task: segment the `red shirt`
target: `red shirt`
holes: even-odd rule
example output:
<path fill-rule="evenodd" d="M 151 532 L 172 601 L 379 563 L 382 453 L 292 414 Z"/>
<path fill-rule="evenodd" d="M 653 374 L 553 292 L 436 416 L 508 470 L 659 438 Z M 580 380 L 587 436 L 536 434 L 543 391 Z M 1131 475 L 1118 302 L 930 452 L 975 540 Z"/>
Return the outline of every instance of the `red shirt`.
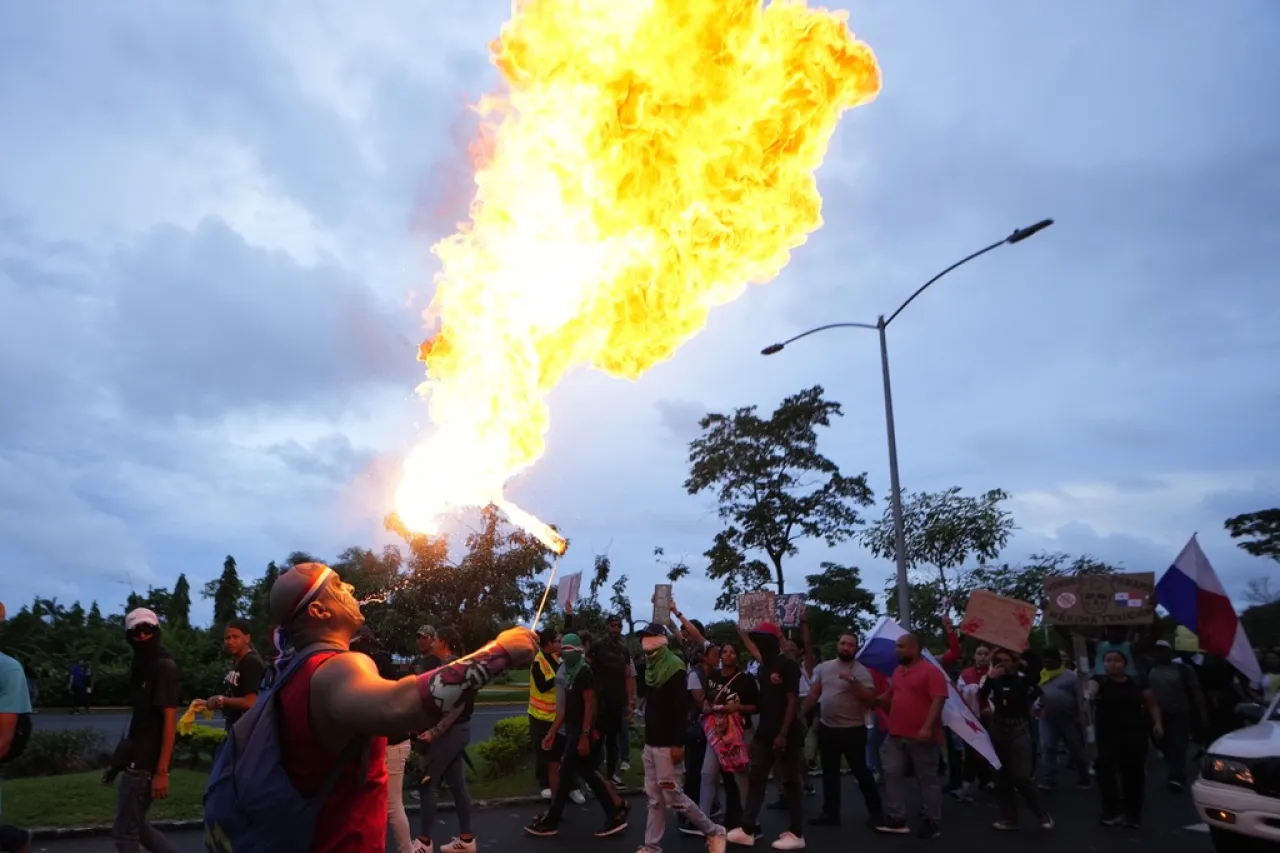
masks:
<path fill-rule="evenodd" d="M 360 773 L 362 758 L 357 755 L 344 767 L 333 790 L 324 805 L 317 823 L 312 853 L 384 853 L 386 844 L 388 796 L 387 792 L 386 737 L 370 738 L 368 770 L 362 779 Z M 299 792 L 305 796 L 316 793 L 339 758 L 322 744 L 312 730 L 309 713 L 311 680 L 319 666 L 338 652 L 317 654 L 306 661 L 280 692 L 281 707 L 287 722 L 281 734 L 282 764 Z"/>
<path fill-rule="evenodd" d="M 950 694 L 946 678 L 940 669 L 922 658 L 910 667 L 898 666 L 890 684 L 889 735 L 916 740 L 920 731 L 924 727 L 933 701 L 939 698 L 944 699 Z M 940 721 L 935 725 L 935 741 L 942 742 L 942 727 Z"/>

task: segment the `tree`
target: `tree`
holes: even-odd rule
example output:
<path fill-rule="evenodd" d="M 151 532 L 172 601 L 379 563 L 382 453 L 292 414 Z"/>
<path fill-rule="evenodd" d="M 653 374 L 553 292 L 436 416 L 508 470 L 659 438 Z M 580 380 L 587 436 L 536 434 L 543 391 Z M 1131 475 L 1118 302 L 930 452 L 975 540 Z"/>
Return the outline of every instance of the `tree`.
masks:
<path fill-rule="evenodd" d="M 170 606 L 165 618 L 172 626 L 184 629 L 190 627 L 190 611 L 191 605 L 190 586 L 185 573 L 181 573 L 176 581 L 170 602 Z"/>
<path fill-rule="evenodd" d="M 1280 507 L 1235 516 L 1226 520 L 1224 524 L 1232 539 L 1247 539 L 1236 544 L 1251 555 L 1280 561 Z"/>
<path fill-rule="evenodd" d="M 1250 580 L 1247 584 L 1247 590 L 1245 596 L 1246 601 L 1255 606 L 1271 604 L 1280 601 L 1280 592 L 1271 589 L 1271 579 L 1267 577 L 1259 577 Z"/>
<path fill-rule="evenodd" d="M 203 589 L 203 597 L 214 601 L 214 626 L 224 626 L 237 616 L 245 590 L 237 571 L 237 565 L 233 556 L 229 555 L 224 559 L 223 570 L 219 578 L 206 584 Z"/>
<path fill-rule="evenodd" d="M 855 630 L 861 634 L 869 630 L 879 613 L 874 594 L 862 586 L 859 571 L 856 567 L 847 567 L 825 561 L 821 566 L 823 572 L 806 576 L 808 587 L 807 599 L 809 603 L 826 611 L 838 618 L 846 630 Z M 813 615 L 809 615 L 811 629 L 814 625 Z"/>
<path fill-rule="evenodd" d="M 939 579 L 908 584 L 908 604 L 910 608 L 912 629 L 923 645 L 935 651 L 941 650 L 945 645 L 942 619 L 946 612 L 944 601 L 946 593 Z M 884 594 L 886 616 L 902 623 L 899 609 L 896 578 L 886 579 Z"/>
<path fill-rule="evenodd" d="M 611 587 L 612 593 L 609 603 L 613 614 L 618 616 L 627 623 L 629 635 L 635 633 L 635 625 L 630 598 L 627 593 L 628 576 L 624 574 L 615 579 Z"/>
<path fill-rule="evenodd" d="M 945 596 L 948 588 L 947 571 L 961 567 L 972 557 L 985 561 L 994 560 L 1004 548 L 1014 528 L 1012 516 L 999 505 L 1010 497 L 998 488 L 976 497 L 963 496 L 958 486 L 937 493 L 919 492 L 907 496 L 902 507 L 905 536 L 906 561 L 910 570 L 929 565 L 936 569 Z M 862 544 L 877 558 L 896 559 L 895 531 L 891 502 L 881 518 L 866 528 L 861 535 Z"/>
<path fill-rule="evenodd" d="M 691 569 L 685 558 L 673 559 L 667 558 L 663 547 L 655 545 L 653 552 L 656 562 L 662 567 L 666 569 L 666 575 L 668 582 L 674 584 L 690 574 Z"/>
<path fill-rule="evenodd" d="M 739 407 L 730 415 L 711 413 L 700 420 L 701 435 L 689 444 L 690 475 L 684 485 L 689 494 L 697 495 L 709 490 L 716 494 L 719 517 L 726 523 L 705 555 L 709 560 L 708 577 L 725 585 L 715 605 L 720 611 L 734 608 L 738 593 L 753 590 L 772 579 L 781 594 L 785 592 L 784 560 L 797 552 L 799 541 L 818 538 L 832 547 L 853 537 L 862 521 L 857 508 L 871 505 L 872 495 L 864 474 L 848 478 L 817 447 L 818 427 L 829 427 L 833 418 L 842 414 L 839 403 L 825 399 L 822 386 L 815 386 L 786 398 L 767 420 L 760 417 L 755 406 Z"/>

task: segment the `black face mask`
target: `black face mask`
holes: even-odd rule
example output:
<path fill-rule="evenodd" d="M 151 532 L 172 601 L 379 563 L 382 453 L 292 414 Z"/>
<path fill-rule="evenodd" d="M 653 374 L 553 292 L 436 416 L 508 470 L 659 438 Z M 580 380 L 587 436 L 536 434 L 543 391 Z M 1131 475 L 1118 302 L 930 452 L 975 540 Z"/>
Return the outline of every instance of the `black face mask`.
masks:
<path fill-rule="evenodd" d="M 157 629 L 149 638 L 143 639 L 134 632 L 128 632 L 126 638 L 134 653 L 134 657 L 131 672 L 131 685 L 136 688 L 140 688 L 145 684 L 151 682 L 157 670 L 162 649 L 159 631 Z"/>

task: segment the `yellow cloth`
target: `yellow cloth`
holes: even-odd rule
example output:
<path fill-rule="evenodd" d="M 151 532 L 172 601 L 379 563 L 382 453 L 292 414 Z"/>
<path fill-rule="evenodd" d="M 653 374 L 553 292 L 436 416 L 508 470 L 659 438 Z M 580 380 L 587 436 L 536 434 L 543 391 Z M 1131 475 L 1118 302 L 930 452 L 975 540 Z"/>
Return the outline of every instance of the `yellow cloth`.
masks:
<path fill-rule="evenodd" d="M 1040 685 L 1043 686 L 1053 679 L 1065 672 L 1065 665 L 1054 669 L 1043 668 L 1041 674 Z"/>
<path fill-rule="evenodd" d="M 206 720 L 213 718 L 213 711 L 207 707 L 200 704 L 199 699 L 192 702 L 184 713 L 179 719 L 176 726 L 178 733 L 185 735 L 190 735 L 195 724 L 197 713 L 203 715 Z"/>

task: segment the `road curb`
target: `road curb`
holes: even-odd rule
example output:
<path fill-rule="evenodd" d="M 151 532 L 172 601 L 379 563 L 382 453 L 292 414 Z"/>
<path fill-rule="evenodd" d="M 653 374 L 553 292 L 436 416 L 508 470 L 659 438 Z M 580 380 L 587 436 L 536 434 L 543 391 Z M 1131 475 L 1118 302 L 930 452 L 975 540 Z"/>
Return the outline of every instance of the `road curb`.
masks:
<path fill-rule="evenodd" d="M 76 827 L 59 827 L 29 828 L 35 841 L 55 841 L 110 836 L 112 828 L 110 824 Z M 503 808 L 534 805 L 544 802 L 540 795 L 525 795 L 521 796 L 472 801 L 472 808 L 476 810 L 489 810 Z M 181 820 L 160 820 L 151 822 L 154 827 L 162 832 L 184 832 L 201 830 L 203 826 L 202 818 Z M 618 792 L 623 797 L 635 797 L 645 793 L 639 788 L 624 788 Z M 443 812 L 455 811 L 455 804 L 451 801 L 445 801 L 438 804 L 438 811 Z M 421 810 L 419 804 L 412 801 L 405 804 L 405 811 L 412 814 Z"/>

